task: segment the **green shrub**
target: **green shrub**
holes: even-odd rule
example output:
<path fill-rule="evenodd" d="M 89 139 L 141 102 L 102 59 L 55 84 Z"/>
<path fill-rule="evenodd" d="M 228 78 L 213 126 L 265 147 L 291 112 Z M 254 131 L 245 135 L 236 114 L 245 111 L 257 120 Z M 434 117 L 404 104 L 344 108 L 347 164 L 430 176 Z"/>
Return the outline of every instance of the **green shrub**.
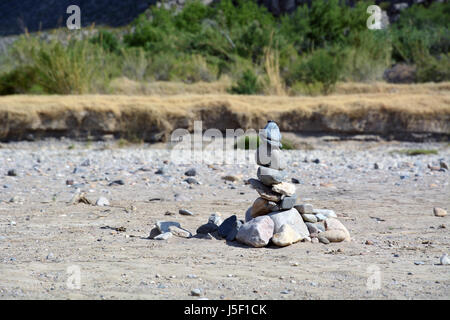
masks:
<path fill-rule="evenodd" d="M 37 74 L 36 70 L 32 67 L 28 66 L 19 66 L 13 70 L 4 74 L 0 75 L 0 95 L 20 94 L 31 93 L 40 93 L 43 91 L 42 88 L 37 85 Z"/>
<path fill-rule="evenodd" d="M 248 95 L 255 94 L 259 94 L 263 91 L 263 87 L 254 71 L 250 69 L 245 70 L 242 75 L 237 82 L 235 86 L 232 87 L 230 92 L 232 93 L 239 94 L 244 94 Z"/>
<path fill-rule="evenodd" d="M 100 45 L 106 52 L 113 52 L 117 53 L 119 51 L 120 47 L 120 42 L 116 35 L 111 32 L 104 30 L 100 30 L 98 34 L 94 37 L 91 40 L 92 43 Z"/>

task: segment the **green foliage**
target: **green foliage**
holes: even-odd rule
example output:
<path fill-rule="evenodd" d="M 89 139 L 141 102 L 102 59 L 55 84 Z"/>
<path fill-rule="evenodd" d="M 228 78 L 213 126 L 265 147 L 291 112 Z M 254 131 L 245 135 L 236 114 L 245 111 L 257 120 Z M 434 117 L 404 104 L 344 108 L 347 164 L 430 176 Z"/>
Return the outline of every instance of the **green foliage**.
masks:
<path fill-rule="evenodd" d="M 98 34 L 94 37 L 90 41 L 95 44 L 99 44 L 103 49 L 104 50 L 108 52 L 118 52 L 120 48 L 120 42 L 116 35 L 111 32 L 104 30 L 100 30 Z"/>
<path fill-rule="evenodd" d="M 41 88 L 36 85 L 37 79 L 37 73 L 35 69 L 29 66 L 20 66 L 11 71 L 0 75 L 0 95 L 20 94 L 29 93 L 38 93 L 42 92 L 42 88 Z"/>
<path fill-rule="evenodd" d="M 232 87 L 230 91 L 231 93 L 240 94 L 244 94 L 248 95 L 255 94 L 259 94 L 263 91 L 263 87 L 254 71 L 250 69 L 245 70 L 242 75 L 237 82 L 235 86 Z"/>

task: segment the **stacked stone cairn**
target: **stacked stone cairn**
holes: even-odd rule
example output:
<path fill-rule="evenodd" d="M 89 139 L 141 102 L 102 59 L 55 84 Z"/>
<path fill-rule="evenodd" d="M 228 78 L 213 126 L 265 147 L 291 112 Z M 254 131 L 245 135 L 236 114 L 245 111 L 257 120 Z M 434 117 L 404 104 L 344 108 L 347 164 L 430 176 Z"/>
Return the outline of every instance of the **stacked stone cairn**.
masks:
<path fill-rule="evenodd" d="M 276 122 L 269 121 L 263 130 L 259 132 L 260 144 L 256 151 L 256 162 L 259 166 L 257 173 L 258 179 L 248 179 L 249 184 L 258 192 L 259 196 L 245 214 L 245 222 L 237 219 L 235 214 L 214 227 L 211 222 L 198 229 L 197 233 L 210 232 L 216 230 L 219 236 L 230 241 L 236 240 L 251 247 L 264 247 L 270 243 L 282 247 L 301 241 L 321 242 L 326 244 L 333 242 L 350 241 L 350 234 L 343 224 L 337 220 L 334 211 L 323 209 L 315 209 L 309 204 L 302 204 L 296 205 L 297 200 L 295 185 L 285 181 L 287 176 L 285 159 L 282 154 L 281 134 Z"/>

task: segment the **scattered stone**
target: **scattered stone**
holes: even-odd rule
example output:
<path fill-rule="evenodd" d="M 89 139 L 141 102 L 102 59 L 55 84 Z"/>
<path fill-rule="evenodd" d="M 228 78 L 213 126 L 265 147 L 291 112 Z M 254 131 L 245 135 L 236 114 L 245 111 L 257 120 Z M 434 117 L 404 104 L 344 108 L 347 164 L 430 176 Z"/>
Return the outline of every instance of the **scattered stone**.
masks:
<path fill-rule="evenodd" d="M 240 242 L 250 246 L 257 247 L 262 247 L 266 246 L 269 242 L 273 235 L 274 229 L 274 222 L 270 217 L 266 216 L 259 216 L 243 224 L 236 235 L 236 239 Z"/>
<path fill-rule="evenodd" d="M 417 265 L 423 265 L 426 263 L 422 261 L 415 261 L 414 264 Z"/>
<path fill-rule="evenodd" d="M 84 167 L 90 166 L 91 162 L 90 164 L 90 159 L 88 159 L 84 160 L 81 164 L 81 166 L 86 166 Z"/>
<path fill-rule="evenodd" d="M 192 177 L 188 177 L 190 178 L 185 178 L 187 179 L 183 180 L 189 184 L 194 184 L 198 185 L 201 183 L 198 180 Z"/>
<path fill-rule="evenodd" d="M 70 186 L 74 185 L 74 180 L 72 179 L 68 179 L 70 180 L 66 180 L 66 185 Z"/>
<path fill-rule="evenodd" d="M 155 225 L 161 233 L 165 233 L 170 232 L 170 231 L 169 227 L 174 226 L 180 228 L 181 228 L 181 226 L 178 222 L 166 221 L 157 221 Z"/>
<path fill-rule="evenodd" d="M 297 198 L 294 194 L 294 196 L 285 196 L 281 202 L 279 208 L 280 206 L 279 210 L 288 210 L 293 208 L 297 200 Z M 273 209 L 272 211 L 274 211 Z"/>
<path fill-rule="evenodd" d="M 110 183 L 109 182 L 109 186 L 125 185 L 125 182 L 123 180 L 119 179 L 120 180 L 115 180 Z"/>
<path fill-rule="evenodd" d="M 292 209 L 285 211 L 274 212 L 267 215 L 274 221 L 274 233 L 280 232 L 281 228 L 284 224 L 288 224 L 303 238 L 309 236 L 309 232 L 307 227 L 300 215 L 296 209 L 292 208 Z"/>
<path fill-rule="evenodd" d="M 191 292 L 191 296 L 201 296 L 202 294 L 202 290 L 198 288 L 194 289 L 192 289 Z"/>
<path fill-rule="evenodd" d="M 449 167 L 447 163 L 443 161 L 440 161 L 440 168 L 442 169 L 449 170 Z"/>
<path fill-rule="evenodd" d="M 188 238 L 192 237 L 192 234 L 188 231 L 178 227 L 174 226 L 169 226 L 169 229 L 172 234 L 176 236 L 184 238 Z"/>
<path fill-rule="evenodd" d="M 300 184 L 301 183 L 299 179 L 295 178 L 291 178 L 291 182 L 295 184 Z"/>
<path fill-rule="evenodd" d="M 300 213 L 303 214 L 313 214 L 313 210 L 314 210 L 312 205 L 310 204 L 300 204 L 293 207 Z"/>
<path fill-rule="evenodd" d="M 236 225 L 237 217 L 236 215 L 233 215 L 223 221 L 223 223 L 219 226 L 218 231 L 219 236 L 223 237 L 221 238 L 226 238 Z"/>
<path fill-rule="evenodd" d="M 366 240 L 365 243 L 367 245 L 374 245 L 373 241 L 369 240 Z"/>
<path fill-rule="evenodd" d="M 237 182 L 241 180 L 242 178 L 241 176 L 231 175 L 227 175 L 222 177 L 223 180 L 233 182 Z"/>
<path fill-rule="evenodd" d="M 162 167 L 158 169 L 155 173 L 156 174 L 161 175 L 165 175 L 167 172 L 167 167 Z"/>
<path fill-rule="evenodd" d="M 239 230 L 243 224 L 243 222 L 239 220 L 238 219 L 233 227 L 233 228 L 228 234 L 226 238 L 227 241 L 234 241 Z"/>
<path fill-rule="evenodd" d="M 104 197 L 100 197 L 96 202 L 96 206 L 109 206 L 110 204 L 109 200 L 108 199 Z"/>
<path fill-rule="evenodd" d="M 18 196 L 14 196 L 8 201 L 11 203 L 18 204 L 22 204 L 24 203 L 24 199 Z"/>
<path fill-rule="evenodd" d="M 281 194 L 275 192 L 270 188 L 265 185 L 258 180 L 252 178 L 248 180 L 252 187 L 259 193 L 260 197 L 261 197 L 267 200 L 275 202 L 279 202 L 281 199 Z"/>
<path fill-rule="evenodd" d="M 7 175 L 12 177 L 16 177 L 17 175 L 17 173 L 15 169 L 10 169 L 9 171 L 8 169 Z"/>
<path fill-rule="evenodd" d="M 172 237 L 172 233 L 170 232 L 165 232 L 158 235 L 153 238 L 155 240 L 167 240 Z"/>
<path fill-rule="evenodd" d="M 347 239 L 347 237 L 346 233 L 342 230 L 338 230 L 334 229 L 336 230 L 328 230 L 319 234 L 318 238 L 321 240 L 321 238 L 325 238 L 330 242 L 341 242 Z"/>
<path fill-rule="evenodd" d="M 327 231 L 338 230 L 343 231 L 345 235 L 345 241 L 351 241 L 350 233 L 349 232 L 345 226 L 337 219 L 333 218 L 328 218 L 330 219 L 325 220 L 324 224 Z M 331 241 L 334 242 L 336 241 Z"/>
<path fill-rule="evenodd" d="M 194 212 L 193 214 L 191 211 L 184 209 L 180 209 L 179 212 L 179 214 L 187 216 L 194 216 Z"/>
<path fill-rule="evenodd" d="M 374 168 L 375 170 L 382 169 L 382 168 L 381 164 L 377 163 L 374 163 Z"/>
<path fill-rule="evenodd" d="M 443 254 L 440 258 L 440 264 L 443 265 L 450 265 L 450 257 L 449 259 L 448 254 Z"/>
<path fill-rule="evenodd" d="M 317 217 L 313 214 L 301 214 L 302 217 L 305 222 L 316 223 L 318 221 Z"/>
<path fill-rule="evenodd" d="M 218 230 L 218 226 L 216 224 L 212 223 L 208 223 L 199 227 L 196 231 L 197 234 L 205 234 L 212 233 Z"/>
<path fill-rule="evenodd" d="M 303 239 L 301 237 L 290 225 L 286 224 L 280 228 L 280 229 L 278 233 L 274 234 L 272 238 L 272 242 L 276 245 L 282 247 L 290 245 L 299 241 Z"/>
<path fill-rule="evenodd" d="M 197 173 L 195 168 L 192 168 L 188 170 L 185 172 L 186 177 L 187 176 L 191 176 L 189 177 L 196 176 Z"/>
<path fill-rule="evenodd" d="M 272 186 L 272 189 L 274 192 L 282 194 L 286 196 L 293 196 L 295 193 L 295 185 L 292 184 L 287 182 L 281 182 L 283 183 L 276 184 Z"/>
<path fill-rule="evenodd" d="M 285 179 L 286 175 L 285 171 L 282 171 L 266 167 L 259 167 L 257 173 L 258 178 L 261 182 L 267 186 L 272 186 L 272 185 L 281 183 Z"/>
<path fill-rule="evenodd" d="M 443 217 L 447 215 L 447 211 L 441 208 L 436 207 L 434 208 L 433 209 L 434 215 L 439 217 Z"/>

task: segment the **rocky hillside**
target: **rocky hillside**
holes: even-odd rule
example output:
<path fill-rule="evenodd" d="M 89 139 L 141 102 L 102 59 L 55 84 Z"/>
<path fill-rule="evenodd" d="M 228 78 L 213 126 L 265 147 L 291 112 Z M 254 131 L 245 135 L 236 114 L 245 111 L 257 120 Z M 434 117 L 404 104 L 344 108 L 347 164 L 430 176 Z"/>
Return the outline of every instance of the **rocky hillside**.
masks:
<path fill-rule="evenodd" d="M 0 36 L 20 34 L 27 30 L 31 32 L 64 26 L 69 15 L 65 12 L 68 6 L 74 4 L 78 5 L 81 9 L 83 26 L 88 26 L 94 23 L 97 25 L 120 26 L 128 24 L 137 16 L 144 11 L 151 5 L 157 3 L 157 0 L 43 0 L 39 1 L 33 0 L 2 0 L 0 3 Z M 261 5 L 265 5 L 273 14 L 278 15 L 284 12 L 292 12 L 300 5 L 307 3 L 311 3 L 311 0 L 257 0 Z M 429 0 L 402 0 L 380 1 L 378 0 L 374 3 L 387 2 L 392 3 L 387 14 L 392 15 L 414 3 L 434 2 Z M 186 0 L 166 0 L 164 5 L 175 6 L 182 6 Z M 345 0 L 349 5 L 353 5 L 358 0 Z M 212 0 L 203 0 L 208 3 Z"/>

